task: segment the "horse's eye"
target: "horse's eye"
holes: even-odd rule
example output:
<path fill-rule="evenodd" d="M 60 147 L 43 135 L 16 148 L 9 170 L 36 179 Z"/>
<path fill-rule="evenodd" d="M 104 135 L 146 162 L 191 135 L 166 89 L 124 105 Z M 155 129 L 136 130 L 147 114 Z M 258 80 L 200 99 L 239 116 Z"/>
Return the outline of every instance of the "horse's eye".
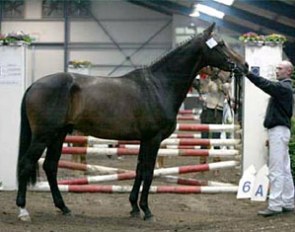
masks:
<path fill-rule="evenodd" d="M 221 46 L 225 46 L 225 45 L 224 41 L 220 41 L 219 44 Z"/>

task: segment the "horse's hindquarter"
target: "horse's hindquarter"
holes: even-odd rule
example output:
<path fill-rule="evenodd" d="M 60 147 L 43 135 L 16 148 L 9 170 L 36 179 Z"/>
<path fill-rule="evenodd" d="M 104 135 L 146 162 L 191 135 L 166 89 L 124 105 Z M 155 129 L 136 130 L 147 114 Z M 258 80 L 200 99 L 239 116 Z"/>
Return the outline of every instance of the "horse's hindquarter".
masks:
<path fill-rule="evenodd" d="M 137 81 L 133 78 L 123 77 L 98 77 L 91 83 L 82 83 L 78 80 L 80 91 L 80 108 L 77 117 L 74 121 L 74 127 L 82 131 L 87 134 L 103 138 L 126 139 L 141 139 L 144 137 L 155 134 L 164 126 L 165 122 L 163 110 L 157 99 L 157 96 L 151 95 L 149 84 L 142 81 Z"/>
<path fill-rule="evenodd" d="M 70 93 L 73 83 L 73 81 L 70 75 L 66 73 L 57 73 L 42 78 L 32 84 L 25 94 L 24 97 L 26 108 L 27 113 L 31 128 L 33 132 L 45 133 L 48 131 L 52 131 L 56 129 L 56 128 L 60 129 L 66 125 L 66 120 L 67 114 L 70 104 Z"/>

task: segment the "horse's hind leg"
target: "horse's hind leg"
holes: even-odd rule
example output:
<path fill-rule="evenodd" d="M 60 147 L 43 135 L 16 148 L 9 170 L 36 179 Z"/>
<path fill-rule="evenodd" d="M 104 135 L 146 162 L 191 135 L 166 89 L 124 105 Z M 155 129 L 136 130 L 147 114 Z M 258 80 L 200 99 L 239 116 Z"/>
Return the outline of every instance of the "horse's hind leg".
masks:
<path fill-rule="evenodd" d="M 57 178 L 58 162 L 60 158 L 61 154 L 61 151 L 63 143 L 66 133 L 62 133 L 57 139 L 48 146 L 45 160 L 43 166 L 43 168 L 46 174 L 55 206 L 61 210 L 63 214 L 68 214 L 71 212 L 65 204 L 57 184 Z"/>
<path fill-rule="evenodd" d="M 29 214 L 25 208 L 26 202 L 26 196 L 27 186 L 30 181 L 33 183 L 36 181 L 37 170 L 37 164 L 38 160 L 41 156 L 46 147 L 46 143 L 38 142 L 34 139 L 23 157 L 20 161 L 19 165 L 18 188 L 17 196 L 16 201 L 17 206 L 20 207 L 20 212 L 19 216 L 20 220 L 26 221 L 30 221 L 30 217 Z"/>

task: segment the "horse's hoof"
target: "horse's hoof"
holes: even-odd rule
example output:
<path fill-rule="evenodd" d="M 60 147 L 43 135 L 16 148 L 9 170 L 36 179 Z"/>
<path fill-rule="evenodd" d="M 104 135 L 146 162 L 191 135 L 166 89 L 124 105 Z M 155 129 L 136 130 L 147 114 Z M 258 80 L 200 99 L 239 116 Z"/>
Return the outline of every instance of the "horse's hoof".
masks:
<path fill-rule="evenodd" d="M 71 215 L 71 210 L 69 208 L 65 207 L 64 206 L 61 210 L 63 215 Z"/>
<path fill-rule="evenodd" d="M 72 214 L 70 210 L 66 211 L 62 211 L 62 214 L 66 216 L 71 216 Z"/>
<path fill-rule="evenodd" d="M 139 218 L 140 216 L 140 211 L 131 211 L 130 214 L 131 217 L 135 218 Z"/>
<path fill-rule="evenodd" d="M 151 222 L 155 222 L 156 221 L 155 217 L 151 214 L 149 215 L 145 215 L 143 219 L 146 221 Z"/>
<path fill-rule="evenodd" d="M 27 222 L 31 222 L 31 219 L 29 215 L 22 215 L 24 216 L 20 216 L 18 217 L 20 221 Z"/>
<path fill-rule="evenodd" d="M 71 212 L 63 212 L 63 215 L 66 216 L 73 216 Z"/>
<path fill-rule="evenodd" d="M 20 212 L 18 216 L 19 220 L 26 222 L 31 222 L 31 219 L 28 211 L 24 208 L 20 208 Z"/>

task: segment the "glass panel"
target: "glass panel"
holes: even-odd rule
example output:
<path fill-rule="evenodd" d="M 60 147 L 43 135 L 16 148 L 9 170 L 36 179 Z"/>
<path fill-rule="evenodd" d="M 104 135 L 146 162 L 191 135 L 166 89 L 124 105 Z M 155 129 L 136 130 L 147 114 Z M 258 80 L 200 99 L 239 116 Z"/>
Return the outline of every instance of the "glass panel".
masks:
<path fill-rule="evenodd" d="M 64 16 L 64 1 L 62 0 L 43 0 L 42 3 L 42 17 L 45 18 L 63 18 Z"/>
<path fill-rule="evenodd" d="M 91 15 L 89 14 L 91 7 L 91 2 L 88 0 L 71 0 L 69 4 L 69 16 L 74 17 L 88 17 Z"/>
<path fill-rule="evenodd" d="M 3 18 L 24 18 L 24 0 L 5 0 L 3 1 L 2 2 L 3 6 L 2 11 Z"/>

